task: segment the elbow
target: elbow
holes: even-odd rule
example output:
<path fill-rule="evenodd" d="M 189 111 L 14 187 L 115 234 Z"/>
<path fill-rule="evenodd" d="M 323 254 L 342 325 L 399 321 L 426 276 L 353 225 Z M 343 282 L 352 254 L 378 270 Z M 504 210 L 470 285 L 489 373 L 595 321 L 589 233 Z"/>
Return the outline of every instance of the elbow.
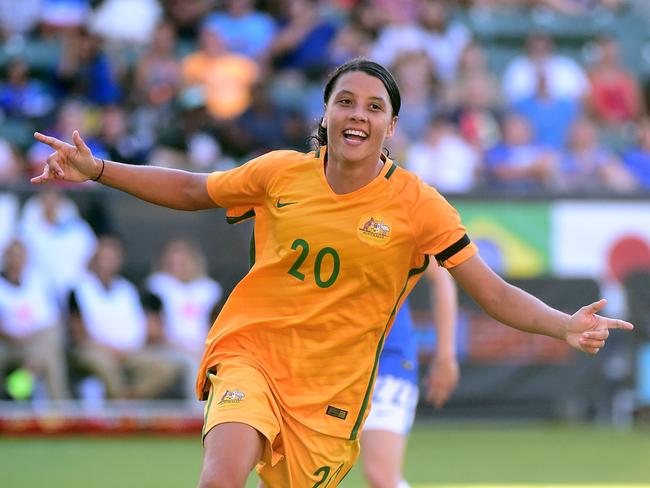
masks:
<path fill-rule="evenodd" d="M 499 304 L 499 299 L 489 299 L 480 303 L 482 310 L 489 316 L 494 319 L 498 320 Z"/>
<path fill-rule="evenodd" d="M 215 205 L 209 195 L 206 188 L 206 181 L 204 175 L 196 175 L 192 174 L 187 184 L 183 186 L 183 190 L 180 195 L 177 204 L 174 208 L 178 210 L 191 211 L 202 210 L 215 207 Z"/>
<path fill-rule="evenodd" d="M 175 209 L 173 210 L 186 211 L 192 211 L 201 210 L 202 208 L 195 202 L 190 199 L 183 199 L 182 201 L 178 202 L 178 204 L 171 208 Z"/>
<path fill-rule="evenodd" d="M 481 296 L 480 300 L 477 300 L 484 312 L 492 318 L 496 320 L 500 320 L 500 316 L 502 315 L 504 306 L 507 306 L 507 297 L 510 287 L 513 286 L 505 282 L 500 285 L 502 286 L 491 287 Z"/>
<path fill-rule="evenodd" d="M 199 210 L 189 197 L 185 193 L 177 196 L 174 200 L 162 202 L 155 201 L 151 202 L 169 208 L 173 210 L 184 211 L 188 211 Z"/>

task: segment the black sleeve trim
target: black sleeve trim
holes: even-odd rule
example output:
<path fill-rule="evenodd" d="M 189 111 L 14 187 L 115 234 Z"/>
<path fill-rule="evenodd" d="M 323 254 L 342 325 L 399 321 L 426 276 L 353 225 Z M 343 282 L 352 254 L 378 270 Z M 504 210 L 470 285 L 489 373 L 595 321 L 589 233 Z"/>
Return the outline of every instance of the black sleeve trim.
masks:
<path fill-rule="evenodd" d="M 444 262 L 456 254 L 471 243 L 469 237 L 465 233 L 458 241 L 451 245 L 447 248 L 434 256 L 439 265 L 443 267 Z"/>
<path fill-rule="evenodd" d="M 248 211 L 242 215 L 230 217 L 226 217 L 228 225 L 229 224 L 236 224 L 251 218 L 255 218 L 255 214 L 254 210 L 250 210 Z"/>

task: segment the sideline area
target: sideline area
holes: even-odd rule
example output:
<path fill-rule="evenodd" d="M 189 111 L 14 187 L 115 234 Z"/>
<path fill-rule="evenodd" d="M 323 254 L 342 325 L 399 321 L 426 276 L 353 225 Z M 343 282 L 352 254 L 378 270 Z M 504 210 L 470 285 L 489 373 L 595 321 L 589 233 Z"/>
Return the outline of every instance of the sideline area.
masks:
<path fill-rule="evenodd" d="M 413 485 L 413 488 L 623 488 L 620 484 L 613 484 L 605 483 L 603 484 L 464 484 L 460 485 L 456 484 L 448 484 L 444 485 L 434 484 L 423 484 Z M 650 487 L 648 484 L 625 484 L 624 488 L 648 488 Z"/>

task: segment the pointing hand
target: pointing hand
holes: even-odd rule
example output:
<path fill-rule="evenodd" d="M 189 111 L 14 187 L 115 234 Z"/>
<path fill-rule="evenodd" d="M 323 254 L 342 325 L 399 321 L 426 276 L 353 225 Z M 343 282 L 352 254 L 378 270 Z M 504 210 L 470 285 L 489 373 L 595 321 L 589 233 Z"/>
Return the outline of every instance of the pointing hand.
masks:
<path fill-rule="evenodd" d="M 55 152 L 48 157 L 45 165 L 42 174 L 31 179 L 32 184 L 40 184 L 54 181 L 83 182 L 95 178 L 100 174 L 102 163 L 95 159 L 90 150 L 81 137 L 78 131 L 75 130 L 72 135 L 73 145 L 64 142 L 54 137 L 44 135 L 38 132 L 34 134 L 35 139 L 50 146 Z"/>

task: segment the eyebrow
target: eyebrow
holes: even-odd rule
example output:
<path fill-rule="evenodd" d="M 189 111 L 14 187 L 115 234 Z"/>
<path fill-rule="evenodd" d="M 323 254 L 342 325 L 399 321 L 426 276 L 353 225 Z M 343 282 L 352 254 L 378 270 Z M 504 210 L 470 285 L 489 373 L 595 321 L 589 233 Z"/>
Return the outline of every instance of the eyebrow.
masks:
<path fill-rule="evenodd" d="M 354 96 L 358 96 L 355 93 L 349 90 L 345 89 L 342 89 L 339 91 L 334 95 L 338 96 L 342 94 L 349 94 Z M 382 97 L 378 96 L 371 96 L 370 99 L 373 100 L 382 101 L 380 102 L 386 103 L 386 99 Z"/>

